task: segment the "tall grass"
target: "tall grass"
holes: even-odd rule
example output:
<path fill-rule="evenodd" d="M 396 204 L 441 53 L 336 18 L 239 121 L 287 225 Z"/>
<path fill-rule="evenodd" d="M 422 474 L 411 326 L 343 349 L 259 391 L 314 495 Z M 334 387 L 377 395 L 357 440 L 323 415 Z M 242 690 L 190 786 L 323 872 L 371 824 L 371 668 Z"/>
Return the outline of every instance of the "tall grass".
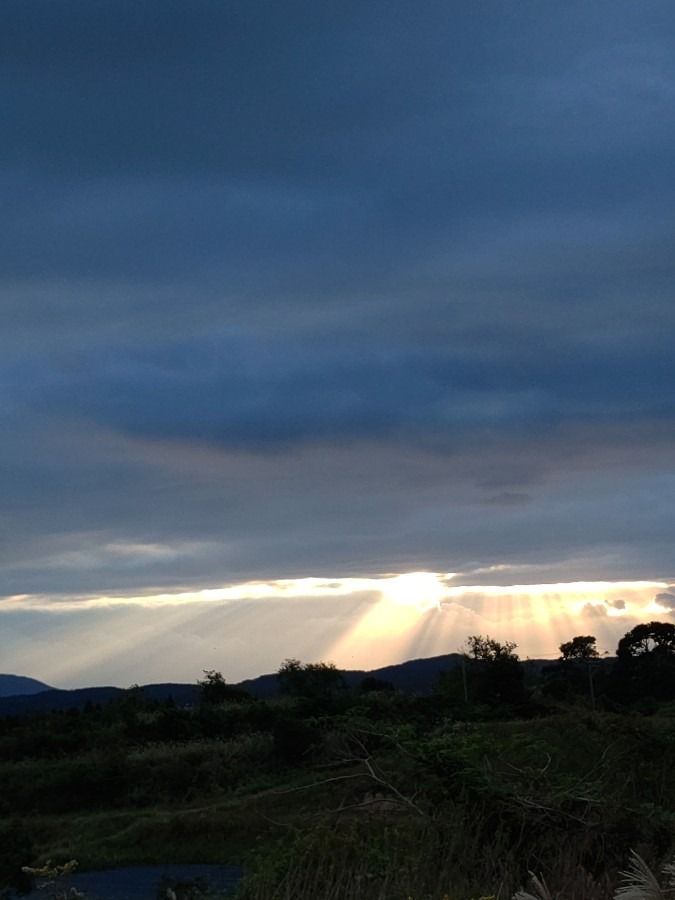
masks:
<path fill-rule="evenodd" d="M 466 900 L 483 896 L 510 898 L 528 879 L 528 871 L 545 861 L 548 881 L 560 886 L 568 900 L 610 900 L 612 879 L 606 870 L 594 877 L 587 869 L 589 841 L 572 838 L 563 844 L 558 834 L 514 835 L 507 823 L 492 822 L 490 826 L 478 811 L 473 820 L 468 811 L 458 810 L 444 822 L 423 822 L 409 817 L 377 822 L 354 820 L 320 824 L 288 836 L 255 860 L 255 871 L 242 888 L 241 900 L 426 900 Z"/>

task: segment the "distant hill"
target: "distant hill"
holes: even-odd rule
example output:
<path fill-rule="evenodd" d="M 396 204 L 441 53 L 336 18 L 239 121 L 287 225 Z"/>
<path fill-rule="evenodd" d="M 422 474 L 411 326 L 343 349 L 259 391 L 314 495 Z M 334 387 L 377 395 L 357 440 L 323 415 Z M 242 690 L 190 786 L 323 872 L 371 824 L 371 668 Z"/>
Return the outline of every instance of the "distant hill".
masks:
<path fill-rule="evenodd" d="M 53 689 L 33 679 L 3 674 L 0 678 L 0 716 L 17 715 L 29 712 L 41 712 L 53 710 L 82 709 L 89 703 L 103 705 L 123 697 L 127 691 L 116 687 L 97 687 L 68 690 Z M 391 683 L 396 690 L 414 693 L 429 693 L 437 682 L 439 673 L 456 667 L 462 658 L 461 654 L 453 653 L 429 658 L 417 659 L 373 670 L 342 670 L 349 688 L 357 689 L 363 679 L 370 676 Z M 144 696 L 161 702 L 171 697 L 177 706 L 189 706 L 197 703 L 199 699 L 199 687 L 195 684 L 165 683 L 142 686 L 136 689 Z M 279 694 L 276 674 L 266 674 L 256 678 L 243 681 L 236 685 L 261 699 Z M 528 660 L 527 664 L 538 669 L 551 663 L 544 660 Z M 23 688 L 8 695 L 9 690 L 18 685 Z"/>
<path fill-rule="evenodd" d="M 357 689 L 363 679 L 370 676 L 390 682 L 396 690 L 424 693 L 432 690 L 440 672 L 453 668 L 460 662 L 461 654 L 454 653 L 430 658 L 411 660 L 403 663 L 372 670 L 343 670 L 343 674 L 349 687 Z M 261 676 L 244 681 L 238 686 L 248 691 L 255 696 L 262 697 L 272 696 L 278 693 L 278 685 L 275 673 Z"/>
<path fill-rule="evenodd" d="M 109 686 L 67 690 L 49 689 L 37 694 L 0 697 L 0 716 L 19 715 L 32 712 L 42 712 L 84 708 L 88 703 L 104 705 L 113 701 L 122 699 L 130 690 Z M 167 683 L 142 686 L 137 689 L 144 696 L 156 700 L 163 701 L 171 697 L 178 706 L 192 705 L 198 701 L 199 689 L 197 685 Z"/>
<path fill-rule="evenodd" d="M 0 674 L 0 697 L 37 694 L 35 693 L 51 690 L 50 686 L 32 678 L 10 674 Z"/>
<path fill-rule="evenodd" d="M 0 716 L 17 715 L 29 712 L 40 712 L 84 707 L 89 703 L 103 705 L 124 696 L 125 690 L 115 687 L 97 687 L 68 690 L 53 689 L 33 679 L 18 679 L 36 686 L 31 692 L 0 693 Z M 419 659 L 370 671 L 352 670 L 343 673 L 350 688 L 358 688 L 364 678 L 371 676 L 390 682 L 397 690 L 423 693 L 431 690 L 437 679 L 439 672 L 455 666 L 460 658 L 458 653 L 426 659 Z M 170 696 L 178 706 L 191 705 L 198 702 L 199 690 L 197 684 L 164 683 L 141 686 L 138 690 L 146 697 L 162 701 Z M 235 685 L 260 698 L 274 696 L 279 692 L 276 674 L 266 674 Z M 17 676 L 1 676 L 5 678 L 17 678 Z"/>
<path fill-rule="evenodd" d="M 0 716 L 19 715 L 30 712 L 44 712 L 54 710 L 65 710 L 73 708 L 83 708 L 87 702 L 105 704 L 125 693 L 122 689 L 113 687 L 97 687 L 72 690 L 66 690 L 50 689 L 37 694 L 0 697 Z"/>

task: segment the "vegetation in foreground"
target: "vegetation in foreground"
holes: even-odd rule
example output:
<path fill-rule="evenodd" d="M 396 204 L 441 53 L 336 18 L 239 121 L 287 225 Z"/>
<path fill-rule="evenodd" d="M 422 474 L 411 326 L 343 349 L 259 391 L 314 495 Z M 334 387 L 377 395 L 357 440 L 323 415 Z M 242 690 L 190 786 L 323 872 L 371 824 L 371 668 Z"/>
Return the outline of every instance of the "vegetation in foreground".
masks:
<path fill-rule="evenodd" d="M 250 874 L 240 890 L 241 900 L 399 900 L 466 900 L 483 896 L 510 898 L 519 891 L 551 889 L 551 897 L 591 900 L 612 898 L 633 851 L 655 872 L 672 859 L 675 844 L 675 626 L 653 622 L 623 639 L 616 664 L 597 664 L 593 636 L 580 636 L 561 646 L 561 660 L 547 672 L 534 673 L 518 661 L 514 646 L 478 636 L 469 639 L 465 666 L 441 675 L 435 693 L 421 697 L 392 691 L 387 684 L 364 683 L 359 691 L 346 691 L 339 671 L 329 664 L 288 661 L 278 673 L 283 695 L 263 703 L 229 686 L 218 672 L 204 673 L 201 704 L 190 709 L 146 700 L 131 689 L 122 702 L 76 711 L 7 718 L 0 722 L 0 883 L 25 888 L 25 867 L 78 860 L 83 870 L 139 863 L 243 863 Z M 622 900 L 638 900 L 638 894 L 622 894 Z"/>

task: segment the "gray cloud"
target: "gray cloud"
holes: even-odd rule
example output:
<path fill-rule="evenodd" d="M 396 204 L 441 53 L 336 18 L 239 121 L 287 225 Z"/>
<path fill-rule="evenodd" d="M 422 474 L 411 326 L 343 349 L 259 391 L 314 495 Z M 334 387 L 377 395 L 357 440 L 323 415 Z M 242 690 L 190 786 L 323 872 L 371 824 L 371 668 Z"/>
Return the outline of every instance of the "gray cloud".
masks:
<path fill-rule="evenodd" d="M 60 595 L 205 587 L 252 577 L 362 574 L 423 569 L 461 572 L 466 580 L 671 579 L 673 399 L 673 177 L 675 65 L 666 39 L 675 17 L 667 2 L 531 5 L 490 2 L 458 8 L 433 0 L 420 11 L 400 2 L 344 3 L 330 10 L 296 0 L 279 7 L 269 3 L 98 3 L 6 0 L 0 11 L 1 97 L 7 111 L 0 157 L 2 204 L 0 276 L 0 418 L 4 437 L 0 452 L 0 594 Z"/>
<path fill-rule="evenodd" d="M 663 607 L 672 611 L 675 611 L 675 594 L 668 592 L 661 592 L 656 595 L 655 600 L 659 605 Z"/>
<path fill-rule="evenodd" d="M 522 339 L 489 351 L 484 347 L 415 348 L 380 340 L 276 341 L 224 336 L 129 351 L 97 347 L 72 360 L 43 358 L 6 369 L 6 380 L 31 414 L 82 417 L 130 434 L 212 441 L 232 446 L 281 446 L 327 439 L 387 438 L 447 441 L 460 433 L 462 440 L 476 440 L 487 427 L 536 434 L 572 421 L 606 423 L 650 419 L 671 424 L 674 401 L 659 388 L 675 379 L 675 366 L 669 348 L 652 345 L 650 355 L 627 359 L 618 345 L 602 350 L 559 343 L 557 353 Z"/>
<path fill-rule="evenodd" d="M 586 603 L 581 610 L 581 616 L 592 619 L 604 619 L 607 615 L 607 606 L 603 603 Z"/>
<path fill-rule="evenodd" d="M 521 492 L 511 492 L 505 491 L 487 498 L 484 502 L 499 506 L 516 506 L 529 503 L 532 499 L 531 495 Z"/>

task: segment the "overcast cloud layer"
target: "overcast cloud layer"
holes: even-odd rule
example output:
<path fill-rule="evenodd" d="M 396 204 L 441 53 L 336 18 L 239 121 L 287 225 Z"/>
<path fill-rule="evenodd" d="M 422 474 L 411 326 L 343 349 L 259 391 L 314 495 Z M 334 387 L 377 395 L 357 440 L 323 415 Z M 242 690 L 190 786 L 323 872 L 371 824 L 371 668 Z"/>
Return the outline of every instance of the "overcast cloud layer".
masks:
<path fill-rule="evenodd" d="M 201 589 L 261 579 L 361 576 L 424 570 L 456 574 L 457 585 L 640 580 L 672 583 L 675 522 L 675 252 L 675 10 L 669 0 L 574 2 L 297 2 L 137 0 L 3 0 L 0 10 L 0 101 L 4 113 L 0 158 L 0 423 L 0 596 L 30 595 L 49 600 Z"/>

